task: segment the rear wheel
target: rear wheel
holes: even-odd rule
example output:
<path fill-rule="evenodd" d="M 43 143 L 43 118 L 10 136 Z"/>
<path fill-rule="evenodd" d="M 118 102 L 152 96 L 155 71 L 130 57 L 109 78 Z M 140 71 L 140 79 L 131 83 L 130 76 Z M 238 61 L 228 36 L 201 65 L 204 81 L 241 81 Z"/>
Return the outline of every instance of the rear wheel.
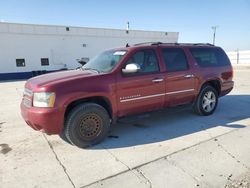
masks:
<path fill-rule="evenodd" d="M 110 119 L 109 115 L 105 109 L 101 106 L 97 104 L 91 103 L 86 103 L 79 105 L 72 109 L 72 110 L 69 114 L 66 120 L 65 127 L 65 135 L 67 138 L 72 144 L 82 148 L 85 148 L 89 146 L 94 145 L 102 141 L 106 136 L 109 130 L 110 126 Z"/>
<path fill-rule="evenodd" d="M 217 106 L 218 100 L 218 93 L 215 89 L 215 88 L 209 85 L 207 85 L 202 88 L 196 101 L 194 105 L 194 110 L 197 114 L 202 115 L 206 115 L 204 116 L 210 115 L 214 112 Z"/>

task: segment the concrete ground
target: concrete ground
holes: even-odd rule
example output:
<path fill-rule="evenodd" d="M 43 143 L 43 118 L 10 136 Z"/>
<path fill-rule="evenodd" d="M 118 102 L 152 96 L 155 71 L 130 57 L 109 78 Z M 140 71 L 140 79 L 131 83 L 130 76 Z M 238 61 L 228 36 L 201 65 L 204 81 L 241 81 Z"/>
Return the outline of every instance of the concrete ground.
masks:
<path fill-rule="evenodd" d="M 189 107 L 177 108 L 147 114 L 134 118 L 125 119 L 114 127 L 109 136 L 105 141 L 94 147 L 86 149 L 80 149 L 67 143 L 57 136 L 47 136 L 28 127 L 20 116 L 19 104 L 22 96 L 24 81 L 8 82 L 0 83 L 0 101 L 1 105 L 0 112 L 0 187 L 88 187 L 92 188 L 99 187 L 116 187 L 123 188 L 134 187 L 138 188 L 143 187 L 235 187 L 250 187 L 250 86 L 250 69 L 239 68 L 234 71 L 235 88 L 229 95 L 220 99 L 217 110 L 212 116 L 206 117 L 196 116 Z"/>

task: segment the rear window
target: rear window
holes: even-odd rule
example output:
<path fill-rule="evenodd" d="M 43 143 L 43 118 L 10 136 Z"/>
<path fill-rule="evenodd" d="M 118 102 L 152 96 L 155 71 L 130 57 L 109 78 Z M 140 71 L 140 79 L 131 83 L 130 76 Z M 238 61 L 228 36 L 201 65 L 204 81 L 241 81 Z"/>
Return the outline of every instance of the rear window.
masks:
<path fill-rule="evenodd" d="M 230 62 L 224 51 L 219 48 L 191 48 L 190 50 L 193 56 L 200 67 L 206 67 L 221 66 L 230 65 Z"/>

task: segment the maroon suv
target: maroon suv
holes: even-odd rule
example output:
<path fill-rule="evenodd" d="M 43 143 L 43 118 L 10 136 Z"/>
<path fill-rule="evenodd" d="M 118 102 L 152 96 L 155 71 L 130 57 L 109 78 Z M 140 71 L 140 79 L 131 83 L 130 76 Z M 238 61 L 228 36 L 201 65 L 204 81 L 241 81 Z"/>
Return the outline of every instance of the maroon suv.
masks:
<path fill-rule="evenodd" d="M 36 77 L 28 80 L 25 85 L 25 89 L 21 105 L 21 112 L 26 123 L 34 129 L 39 130 L 48 134 L 58 134 L 65 135 L 69 142 L 79 147 L 86 147 L 97 143 L 104 139 L 107 134 L 111 124 L 121 117 L 189 103 L 193 105 L 194 111 L 200 115 L 210 115 L 215 111 L 218 101 L 218 97 L 226 95 L 232 90 L 234 83 L 232 80 L 233 74 L 231 63 L 223 50 L 219 47 L 214 46 L 210 44 L 167 44 L 166 43 L 152 43 L 140 44 L 129 47 L 109 50 L 100 54 L 79 69 L 48 74 Z"/>

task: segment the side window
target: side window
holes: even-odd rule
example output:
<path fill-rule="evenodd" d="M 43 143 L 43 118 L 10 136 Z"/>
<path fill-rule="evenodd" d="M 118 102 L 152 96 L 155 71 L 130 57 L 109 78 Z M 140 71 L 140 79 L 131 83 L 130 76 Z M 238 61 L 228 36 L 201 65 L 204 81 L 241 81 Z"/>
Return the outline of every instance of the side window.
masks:
<path fill-rule="evenodd" d="M 200 67 L 206 67 L 221 66 L 230 64 L 230 63 L 227 57 L 224 52 L 220 49 L 216 48 L 192 48 L 190 50 L 193 56 Z"/>
<path fill-rule="evenodd" d="M 216 48 L 216 56 L 218 60 L 220 66 L 230 65 L 231 64 L 229 59 L 227 55 L 226 54 L 222 49 L 218 48 L 217 50 Z"/>
<path fill-rule="evenodd" d="M 188 69 L 188 63 L 185 54 L 183 50 L 178 48 L 164 48 L 166 49 L 162 49 L 162 52 L 165 64 L 166 64 L 167 70 L 169 72 L 179 71 L 183 71 Z"/>
<path fill-rule="evenodd" d="M 139 65 L 140 67 L 140 71 L 137 73 L 136 74 L 140 73 L 144 73 L 157 72 L 159 71 L 159 67 L 157 58 L 155 52 L 152 50 L 143 50 L 135 53 L 126 63 L 126 65 L 129 64 L 134 63 Z"/>
<path fill-rule="evenodd" d="M 48 66 L 49 64 L 49 59 L 47 58 L 41 58 L 41 66 Z"/>
<path fill-rule="evenodd" d="M 19 67 L 25 67 L 25 59 L 16 59 L 16 66 Z"/>

